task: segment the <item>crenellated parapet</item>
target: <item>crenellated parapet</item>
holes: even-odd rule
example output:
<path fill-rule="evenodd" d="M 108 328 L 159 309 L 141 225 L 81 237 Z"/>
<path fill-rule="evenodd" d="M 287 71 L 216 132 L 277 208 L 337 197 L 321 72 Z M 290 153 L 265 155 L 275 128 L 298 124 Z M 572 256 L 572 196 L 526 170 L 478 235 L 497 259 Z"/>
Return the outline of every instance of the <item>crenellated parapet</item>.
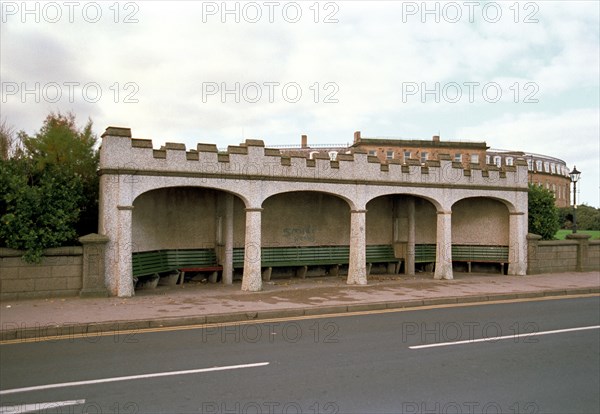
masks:
<path fill-rule="evenodd" d="M 215 144 L 198 143 L 194 149 L 188 149 L 185 144 L 168 142 L 159 148 L 154 147 L 152 140 L 132 138 L 130 128 L 108 127 L 103 136 L 100 154 L 100 174 L 123 174 L 176 175 L 250 180 L 313 181 L 336 183 L 353 183 L 381 185 L 417 185 L 447 187 L 479 187 L 521 189 L 527 189 L 527 161 L 517 159 L 513 166 L 498 167 L 489 165 L 484 170 L 476 163 L 467 168 L 451 160 L 449 155 L 441 154 L 437 160 L 430 160 L 422 164 L 417 160 L 409 160 L 405 164 L 395 159 L 383 164 L 378 158 L 358 149 L 338 154 L 334 162 L 324 154 L 315 154 L 312 159 L 304 155 L 284 155 L 279 150 L 265 147 L 263 140 L 247 140 L 238 146 L 229 146 L 225 152 L 219 152 Z"/>

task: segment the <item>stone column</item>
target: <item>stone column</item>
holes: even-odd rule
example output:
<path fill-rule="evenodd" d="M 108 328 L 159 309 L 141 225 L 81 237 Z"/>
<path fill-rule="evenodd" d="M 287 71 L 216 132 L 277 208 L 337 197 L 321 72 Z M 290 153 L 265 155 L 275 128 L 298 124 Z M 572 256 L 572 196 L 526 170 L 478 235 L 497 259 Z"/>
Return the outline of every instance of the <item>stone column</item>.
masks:
<path fill-rule="evenodd" d="M 351 221 L 349 261 L 347 284 L 352 284 L 367 285 L 366 253 L 366 214 L 367 210 L 351 210 Z"/>
<path fill-rule="evenodd" d="M 538 248 L 539 242 L 542 237 L 539 235 L 528 233 L 526 237 L 527 241 L 527 274 L 538 274 L 539 272 Z"/>
<path fill-rule="evenodd" d="M 80 297 L 103 297 L 108 296 L 108 291 L 105 284 L 105 253 L 106 244 L 110 239 L 103 235 L 93 234 L 89 234 L 78 239 L 83 246 L 83 256 L 82 289 L 80 292 Z"/>
<path fill-rule="evenodd" d="M 111 290 L 116 292 L 117 296 L 122 297 L 129 297 L 134 295 L 132 268 L 132 216 L 133 206 L 121 206 L 117 206 L 118 212 L 118 237 L 114 244 L 116 261 L 113 269 L 117 271 L 113 273 L 113 278 L 116 274 L 116 280 L 112 283 L 116 282 L 116 286 L 112 285 Z"/>
<path fill-rule="evenodd" d="M 577 249 L 576 270 L 577 272 L 581 272 L 585 271 L 587 266 L 588 260 L 588 255 L 589 241 L 590 235 L 583 233 L 572 233 L 566 235 L 566 239 L 571 240 L 576 240 L 578 243 Z"/>
<path fill-rule="evenodd" d="M 521 212 L 517 212 L 513 213 L 510 213 L 509 232 L 509 258 L 508 275 L 526 275 L 527 269 L 527 241 L 526 214 Z"/>
<path fill-rule="evenodd" d="M 408 220 L 407 221 L 408 226 L 407 233 L 407 247 L 406 266 L 405 273 L 408 275 L 414 275 L 415 273 L 415 207 L 415 200 L 411 196 L 408 200 L 407 209 Z"/>
<path fill-rule="evenodd" d="M 224 246 L 223 269 L 222 279 L 224 284 L 232 284 L 233 276 L 233 225 L 234 203 L 234 199 L 232 194 L 227 193 L 225 196 L 225 206 L 224 229 Z"/>
<path fill-rule="evenodd" d="M 242 291 L 259 291 L 262 289 L 261 266 L 261 220 L 262 208 L 246 208 L 245 250 L 242 286 Z"/>
<path fill-rule="evenodd" d="M 436 261 L 434 279 L 445 279 L 449 280 L 453 278 L 451 247 L 452 240 L 451 235 L 451 211 L 437 211 L 437 224 Z"/>

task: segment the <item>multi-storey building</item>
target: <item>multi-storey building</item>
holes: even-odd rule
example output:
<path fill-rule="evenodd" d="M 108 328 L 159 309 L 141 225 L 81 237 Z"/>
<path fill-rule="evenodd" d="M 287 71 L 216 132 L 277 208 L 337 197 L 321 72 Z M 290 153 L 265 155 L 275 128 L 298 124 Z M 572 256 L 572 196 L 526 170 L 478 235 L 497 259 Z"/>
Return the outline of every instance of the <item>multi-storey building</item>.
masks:
<path fill-rule="evenodd" d="M 433 136 L 432 140 L 376 138 L 363 138 L 358 130 L 354 135 L 354 141 L 352 145 L 332 145 L 309 147 L 306 135 L 302 135 L 302 145 L 298 148 L 281 148 L 282 152 L 291 155 L 308 154 L 309 158 L 317 154 L 323 155 L 327 154 L 332 160 L 339 154 L 347 153 L 354 149 L 361 149 L 371 156 L 376 156 L 383 164 L 392 160 L 405 164 L 412 160 L 424 164 L 429 160 L 438 160 L 440 154 L 446 154 L 455 163 L 459 163 L 464 169 L 477 168 L 483 169 L 490 165 L 494 165 L 499 168 L 506 166 L 513 166 L 516 159 L 525 159 L 528 164 L 528 175 L 529 183 L 542 186 L 554 193 L 557 207 L 566 207 L 570 206 L 570 185 L 569 170 L 565 161 L 549 156 L 520 151 L 491 149 L 485 141 L 478 142 L 464 141 L 442 141 L 439 136 Z"/>
<path fill-rule="evenodd" d="M 515 151 L 494 149 L 489 149 L 486 155 L 486 164 L 494 164 L 499 167 L 506 165 L 512 165 L 517 158 L 525 159 L 528 164 L 528 173 L 529 183 L 543 187 L 553 192 L 555 197 L 557 207 L 569 207 L 571 198 L 570 193 L 571 183 L 569 175 L 569 169 L 563 160 L 550 156 L 519 151 Z"/>

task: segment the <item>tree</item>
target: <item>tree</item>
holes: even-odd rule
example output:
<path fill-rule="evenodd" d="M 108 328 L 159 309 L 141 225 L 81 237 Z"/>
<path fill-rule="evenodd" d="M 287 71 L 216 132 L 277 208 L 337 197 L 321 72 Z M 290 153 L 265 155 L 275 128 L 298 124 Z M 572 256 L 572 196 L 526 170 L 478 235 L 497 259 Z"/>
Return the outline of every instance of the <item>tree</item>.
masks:
<path fill-rule="evenodd" d="M 572 207 L 561 207 L 558 209 L 559 217 L 559 227 L 562 229 L 571 229 L 572 227 L 572 222 L 573 218 L 572 211 Z"/>
<path fill-rule="evenodd" d="M 559 228 L 559 216 L 558 209 L 555 205 L 554 195 L 551 191 L 540 186 L 530 184 L 528 194 L 528 232 L 541 235 L 543 240 L 552 240 Z"/>
<path fill-rule="evenodd" d="M 0 244 L 11 248 L 27 250 L 24 256 L 26 261 L 34 262 L 40 260 L 43 249 L 73 243 L 77 235 L 81 235 L 97 231 L 98 180 L 97 175 L 98 156 L 95 146 L 97 139 L 93 133 L 91 120 L 81 129 L 77 128 L 74 114 L 63 115 L 59 113 L 49 115 L 38 133 L 31 137 L 21 130 L 16 136 L 22 144 L 23 151 L 4 152 L 0 164 Z"/>
<path fill-rule="evenodd" d="M 584 204 L 577 206 L 577 218 L 576 216 L 577 224 L 577 228 L 583 230 L 600 230 L 600 209 Z"/>
<path fill-rule="evenodd" d="M 0 124 L 0 160 L 8 160 L 9 158 L 18 157 L 23 154 L 23 149 L 19 141 L 15 135 L 14 131 L 14 127 L 8 124 L 5 118 Z"/>
<path fill-rule="evenodd" d="M 75 225 L 79 217 L 79 207 L 82 197 L 82 183 L 80 178 L 69 174 L 54 166 L 38 172 L 31 161 L 27 159 L 1 160 L 0 179 L 0 193 L 5 194 L 0 203 L 0 238 L 7 247 L 26 250 L 23 258 L 29 262 L 38 262 L 42 256 L 43 249 L 60 246 L 65 242 L 73 241 L 76 236 Z"/>
<path fill-rule="evenodd" d="M 88 120 L 87 124 L 81 129 L 77 128 L 74 114 L 70 113 L 66 115 L 50 113 L 45 120 L 43 125 L 39 132 L 32 136 L 27 135 L 23 130 L 18 133 L 27 153 L 36 163 L 41 170 L 48 165 L 60 166 L 69 172 L 82 176 L 86 182 L 96 178 L 96 173 L 98 162 L 98 155 L 94 148 L 97 142 L 97 138 L 92 131 L 92 121 Z"/>
<path fill-rule="evenodd" d="M 22 131 L 18 134 L 27 154 L 34 162 L 39 170 L 43 170 L 48 166 L 57 166 L 67 174 L 79 176 L 82 182 L 83 190 L 83 197 L 79 206 L 81 214 L 75 226 L 77 233 L 81 235 L 97 232 L 99 188 L 99 181 L 97 173 L 99 158 L 98 152 L 95 148 L 98 140 L 92 129 L 93 123 L 89 119 L 83 128 L 77 128 L 75 115 L 71 113 L 64 115 L 51 113 L 45 120 L 41 130 L 32 137 Z"/>

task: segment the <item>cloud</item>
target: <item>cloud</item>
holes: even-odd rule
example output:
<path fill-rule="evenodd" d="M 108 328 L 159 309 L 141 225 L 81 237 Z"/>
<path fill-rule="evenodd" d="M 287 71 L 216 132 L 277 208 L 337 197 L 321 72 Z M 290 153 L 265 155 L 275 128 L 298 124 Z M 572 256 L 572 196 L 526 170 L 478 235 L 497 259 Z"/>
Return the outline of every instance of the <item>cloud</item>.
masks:
<path fill-rule="evenodd" d="M 598 134 L 598 96 L 600 71 L 599 6 L 597 2 L 496 2 L 502 9 L 502 18 L 493 24 L 481 14 L 485 3 L 479 2 L 471 23 L 464 2 L 376 2 L 299 2 L 303 15 L 298 23 L 288 23 L 282 11 L 289 2 L 280 2 L 270 23 L 266 6 L 258 23 L 244 20 L 243 10 L 249 3 L 228 2 L 226 8 L 240 8 L 240 22 L 231 14 L 206 14 L 204 8 L 212 4 L 222 8 L 223 2 L 140 2 L 118 3 L 118 17 L 112 3 L 100 3 L 103 17 L 95 24 L 84 20 L 79 9 L 73 22 L 37 23 L 14 16 L 0 28 L 2 82 L 79 82 L 74 101 L 34 102 L 27 96 L 3 96 L 2 114 L 19 129 L 36 130 L 50 110 L 75 111 L 80 120 L 91 116 L 99 134 L 109 125 L 130 126 L 136 136 L 154 138 L 156 146 L 165 141 L 182 141 L 192 148 L 197 141 L 212 141 L 223 147 L 247 137 L 263 138 L 269 145 L 296 143 L 300 134 L 308 134 L 312 143 L 344 143 L 352 139 L 352 132 L 359 129 L 371 136 L 401 136 L 426 139 L 439 132 L 453 139 L 487 139 L 491 145 L 555 155 L 579 166 L 582 150 L 592 172 Z M 432 90 L 437 82 L 442 88 L 454 82 L 461 86 L 462 100 L 452 103 L 419 93 L 407 98 L 402 89 L 409 83 Z M 488 103 L 480 88 L 492 81 L 501 85 L 502 99 L 497 103 Z M 303 98 L 294 103 L 283 92 L 284 84 L 299 84 Z M 97 102 L 84 94 L 83 85 L 91 82 L 99 85 L 103 96 Z M 537 86 L 535 107 L 522 101 L 533 89 L 524 86 L 529 82 Z M 450 3 L 462 6 L 460 22 L 452 23 Z M 474 102 L 469 102 L 467 82 L 480 82 Z M 254 83 L 259 85 L 262 99 L 251 103 Z M 269 100 L 268 82 L 278 82 L 273 100 Z M 207 84 L 220 87 L 215 95 L 206 95 Z M 237 88 L 241 94 L 237 103 L 234 95 L 220 92 Z M 424 13 L 424 8 L 438 8 L 438 15 Z M 123 23 L 127 16 L 137 19 L 137 23 Z M 419 10 L 412 15 L 408 8 L 416 6 Z M 514 102 L 517 81 L 518 102 Z M 327 96 L 338 103 L 326 103 Z M 327 18 L 338 23 L 324 23 Z"/>
<path fill-rule="evenodd" d="M 600 158 L 600 121 L 597 108 L 583 108 L 585 109 L 568 110 L 555 114 L 531 112 L 517 115 L 505 115 L 495 119 L 491 119 L 480 124 L 463 127 L 458 130 L 458 135 L 467 139 L 484 139 L 493 147 L 502 149 L 519 150 L 553 156 L 564 160 L 571 169 L 575 164 L 584 174 L 580 186 L 581 200 L 593 205 L 598 205 L 600 170 L 599 162 Z"/>

